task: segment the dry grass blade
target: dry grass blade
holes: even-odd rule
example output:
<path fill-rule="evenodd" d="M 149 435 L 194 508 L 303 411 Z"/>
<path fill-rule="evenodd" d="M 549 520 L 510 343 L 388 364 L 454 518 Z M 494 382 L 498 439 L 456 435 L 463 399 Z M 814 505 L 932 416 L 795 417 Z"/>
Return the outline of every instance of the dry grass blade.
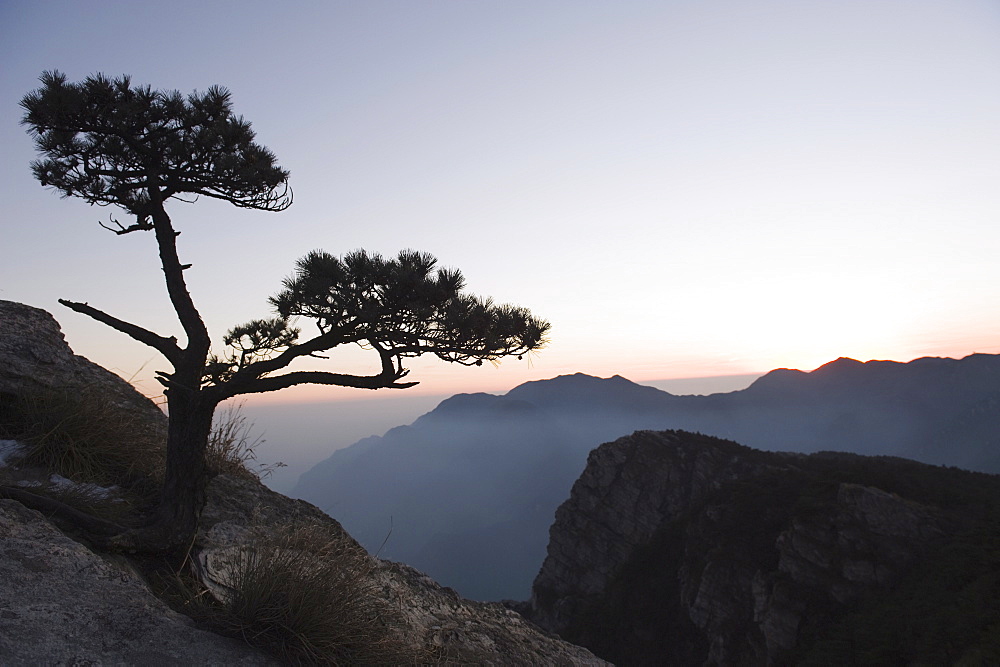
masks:
<path fill-rule="evenodd" d="M 230 404 L 217 413 L 213 429 L 209 437 L 206 453 L 206 461 L 210 470 L 216 473 L 223 473 L 260 479 L 265 479 L 277 468 L 285 466 L 280 462 L 268 465 L 257 463 L 256 448 L 264 442 L 263 438 L 253 434 L 253 425 L 242 412 L 244 403 Z"/>

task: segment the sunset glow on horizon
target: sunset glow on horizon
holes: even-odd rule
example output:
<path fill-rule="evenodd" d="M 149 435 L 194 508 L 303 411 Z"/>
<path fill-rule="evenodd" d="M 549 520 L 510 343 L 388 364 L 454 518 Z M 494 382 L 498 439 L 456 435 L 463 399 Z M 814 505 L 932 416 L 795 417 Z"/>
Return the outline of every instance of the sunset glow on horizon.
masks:
<path fill-rule="evenodd" d="M 390 256 L 405 247 L 426 251 L 465 273 L 469 291 L 525 307 L 553 324 L 548 348 L 529 359 L 470 369 L 423 357 L 410 363 L 414 395 L 506 391 L 526 381 L 579 372 L 602 377 L 621 375 L 636 382 L 759 374 L 782 367 L 809 371 L 838 358 L 907 360 L 1000 351 L 1000 6 L 986 0 L 686 2 L 306 2 L 278 12 L 265 3 L 133 3 L 12 0 L 0 8 L 3 225 L 0 298 L 47 309 L 58 319 L 73 350 L 133 381 L 149 396 L 161 391 L 152 374 L 167 363 L 141 344 L 58 305 L 58 297 L 81 301 L 167 336 L 179 334 L 149 234 L 114 236 L 97 226 L 112 213 L 45 190 L 30 176 L 33 143 L 19 122 L 21 97 L 36 87 L 42 70 L 61 69 L 73 82 L 98 72 L 185 93 L 218 84 L 231 89 L 235 110 L 252 122 L 258 138 L 290 172 L 296 203 L 284 214 L 257 213 L 206 200 L 170 205 L 192 295 L 217 341 L 233 325 L 270 314 L 266 303 L 302 255 L 317 247 L 339 255 L 361 247 Z M 400 393 L 302 386 L 252 400 L 271 403 L 357 400 Z M 318 369 L 364 374 L 377 372 L 372 352 L 352 348 L 315 362 Z"/>

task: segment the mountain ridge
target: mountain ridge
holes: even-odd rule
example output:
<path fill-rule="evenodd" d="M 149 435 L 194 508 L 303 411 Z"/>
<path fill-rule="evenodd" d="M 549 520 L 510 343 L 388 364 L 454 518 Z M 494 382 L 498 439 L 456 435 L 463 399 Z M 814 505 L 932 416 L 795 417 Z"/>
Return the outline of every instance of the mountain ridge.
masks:
<path fill-rule="evenodd" d="M 986 471 L 1000 471 L 1000 440 L 993 405 L 1000 405 L 1000 355 L 977 354 L 957 359 L 927 357 L 905 363 L 841 358 L 810 372 L 775 369 L 743 390 L 700 396 L 680 396 L 619 377 L 599 378 L 579 373 L 525 383 L 502 395 L 460 394 L 447 399 L 404 429 L 393 430 L 337 452 L 303 475 L 292 493 L 329 510 L 369 549 L 379 549 L 391 527 L 392 533 L 383 550 L 389 557 L 407 562 L 475 599 L 525 599 L 543 557 L 547 524 L 581 472 L 591 448 L 637 430 L 683 429 L 726 438 L 758 449 L 809 452 L 832 450 L 904 457 Z M 510 567 L 518 573 L 503 576 L 505 583 L 494 585 L 495 573 Z M 447 567 L 434 554 L 446 554 Z M 364 453 L 351 452 L 360 445 Z"/>

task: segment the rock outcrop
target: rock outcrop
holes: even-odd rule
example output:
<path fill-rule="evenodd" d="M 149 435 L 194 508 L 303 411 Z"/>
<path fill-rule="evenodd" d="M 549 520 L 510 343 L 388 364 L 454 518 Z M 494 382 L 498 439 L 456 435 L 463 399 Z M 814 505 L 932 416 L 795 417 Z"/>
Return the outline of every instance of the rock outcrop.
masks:
<path fill-rule="evenodd" d="M 534 618 L 545 627 L 562 632 L 577 614 L 576 604 L 598 595 L 607 588 L 610 579 L 633 555 L 636 549 L 649 542 L 664 524 L 677 520 L 701 499 L 727 482 L 760 474 L 762 465 L 740 454 L 740 446 L 720 440 L 715 447 L 702 447 L 697 437 L 687 441 L 678 434 L 665 435 L 655 432 L 638 432 L 632 436 L 598 448 L 589 455 L 587 468 L 573 487 L 570 499 L 559 507 L 550 535 L 547 556 L 533 586 L 532 602 Z"/>
<path fill-rule="evenodd" d="M 929 466 L 905 460 L 834 453 L 806 455 L 759 452 L 728 441 L 682 432 L 639 432 L 595 449 L 551 529 L 548 552 L 525 613 L 542 626 L 618 664 L 789 664 L 811 656 L 823 664 L 841 664 L 878 654 L 892 662 L 909 649 L 918 663 L 952 662 L 1000 639 L 1000 611 L 988 603 L 976 603 L 955 614 L 961 596 L 999 595 L 1000 586 L 991 570 L 1000 555 L 988 536 L 1000 529 L 1000 477 Z M 930 609 L 959 616 L 971 626 L 926 645 L 930 631 L 948 635 Z M 977 555 L 959 563 L 952 549 Z M 928 628 L 922 646 L 920 628 Z"/>
<path fill-rule="evenodd" d="M 5 583 L 0 589 L 0 663 L 7 665 L 63 664 L 248 665 L 278 664 L 274 659 L 240 641 L 198 628 L 194 621 L 174 611 L 152 594 L 146 582 L 126 558 L 103 556 L 62 534 L 42 515 L 11 500 L 0 500 L 0 575 Z M 468 601 L 407 565 L 374 559 L 375 589 L 395 611 L 394 635 L 415 656 L 432 656 L 447 663 L 492 665 L 519 664 L 606 665 L 587 650 L 546 634 L 515 612 L 499 604 Z M 191 555 L 208 584 L 214 576 L 225 580 L 217 569 L 218 553 L 246 547 L 248 537 L 294 524 L 322 525 L 357 549 L 362 549 L 335 522 L 310 504 L 285 498 L 253 480 L 221 475 L 212 481 L 202 527 Z"/>
<path fill-rule="evenodd" d="M 398 638 L 407 645 L 414 655 L 433 655 L 446 662 L 489 665 L 524 664 L 597 665 L 607 664 L 585 649 L 569 644 L 541 631 L 517 613 L 498 603 L 477 602 L 461 598 L 454 590 L 440 586 L 429 577 L 406 565 L 375 559 L 374 575 L 381 596 L 391 604 L 399 619 Z M 200 536 L 194 552 L 204 579 L 220 583 L 226 580 L 225 572 L 218 569 L 225 559 L 217 557 L 246 542 L 242 539 L 254 530 L 275 531 L 286 525 L 305 524 L 322 525 L 357 549 L 362 549 L 337 523 L 313 505 L 277 494 L 256 481 L 219 475 L 209 487 L 209 501 L 203 516 Z"/>
<path fill-rule="evenodd" d="M 122 405 L 143 412 L 156 422 L 165 418 L 163 414 L 147 399 L 122 378 L 81 356 L 74 354 L 66 342 L 57 321 L 47 311 L 15 302 L 0 300 L 0 393 L 16 394 L 41 389 L 83 389 L 97 386 L 114 395 Z"/>
<path fill-rule="evenodd" d="M 65 339 L 56 320 L 47 311 L 11 301 L 0 300 L 0 417 L 3 417 L 3 406 L 10 403 L 15 396 L 54 392 L 86 392 L 99 395 L 134 415 L 136 422 L 155 432 L 166 433 L 166 418 L 160 409 L 122 378 L 81 356 L 74 354 Z"/>
<path fill-rule="evenodd" d="M 157 599 L 141 573 L 146 570 L 124 556 L 102 554 L 69 537 L 39 513 L 9 499 L 0 500 L 0 650 L 0 665 L 71 664 L 241 664 L 252 665 L 275 664 L 274 659 L 237 639 L 211 632 Z M 370 588 L 394 609 L 390 631 L 416 662 L 430 656 L 439 661 L 482 664 L 607 664 L 585 649 L 567 643 L 541 630 L 501 604 L 470 602 L 408 566 L 370 558 Z M 110 395 L 115 403 L 132 412 L 154 432 L 164 427 L 164 414 L 119 377 L 70 352 L 54 319 L 42 310 L 0 300 L 0 405 L 8 406 L 21 395 L 40 391 L 93 390 Z M 190 552 L 191 573 L 214 591 L 226 585 L 223 554 L 254 547 L 248 540 L 293 525 L 317 525 L 351 551 L 364 552 L 337 522 L 312 505 L 276 494 L 251 477 L 217 476 L 212 480 L 199 532 Z M 1 462 L 5 484 L 37 483 L 38 469 L 19 469 L 14 454 Z M 5 440 L 6 452 L 18 450 Z"/>

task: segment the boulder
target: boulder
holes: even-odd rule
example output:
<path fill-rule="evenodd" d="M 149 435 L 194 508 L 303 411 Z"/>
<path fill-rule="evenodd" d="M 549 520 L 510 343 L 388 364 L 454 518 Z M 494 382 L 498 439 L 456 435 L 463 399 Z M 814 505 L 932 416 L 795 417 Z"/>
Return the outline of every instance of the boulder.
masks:
<path fill-rule="evenodd" d="M 74 354 L 66 341 L 58 323 L 51 314 L 43 310 L 15 302 L 0 300 L 0 408 L 12 401 L 15 396 L 52 392 L 86 392 L 108 400 L 133 414 L 135 422 L 166 435 L 166 417 L 160 409 L 122 378 L 81 356 Z"/>
<path fill-rule="evenodd" d="M 60 533 L 43 515 L 11 500 L 0 500 L 0 643 L 0 662 L 4 665 L 89 665 L 112 664 L 176 665 L 265 665 L 277 663 L 243 642 L 198 629 L 190 618 L 175 612 L 151 593 L 146 584 L 124 560 L 105 558 Z"/>

